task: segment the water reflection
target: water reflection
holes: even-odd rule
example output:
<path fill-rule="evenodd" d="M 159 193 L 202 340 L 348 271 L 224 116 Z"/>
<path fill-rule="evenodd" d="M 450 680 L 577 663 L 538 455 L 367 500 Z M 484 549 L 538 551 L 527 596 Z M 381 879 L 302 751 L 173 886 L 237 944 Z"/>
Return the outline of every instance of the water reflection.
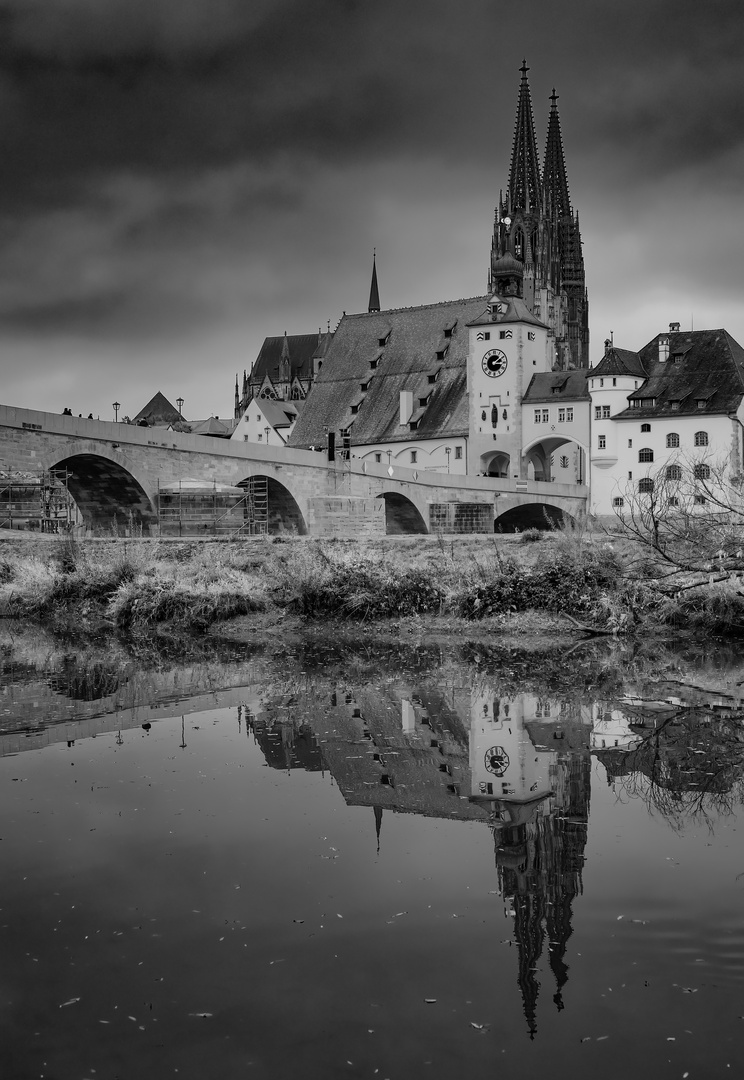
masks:
<path fill-rule="evenodd" d="M 21 638 L 5 643 L 0 756 L 111 732 L 112 754 L 120 752 L 128 728 L 153 733 L 139 741 L 155 754 L 157 726 L 170 717 L 171 752 L 182 762 L 205 749 L 186 717 L 207 710 L 231 708 L 242 746 L 256 747 L 272 779 L 283 782 L 282 799 L 303 788 L 302 772 L 333 781 L 348 807 L 363 808 L 371 847 L 378 857 L 390 843 L 392 815 L 413 815 L 452 823 L 465 835 L 473 824 L 492 832 L 495 870 L 492 893 L 509 925 L 511 996 L 521 1009 L 523 1030 L 533 1042 L 563 1011 L 580 1013 L 574 932 L 583 908 L 591 806 L 608 791 L 651 811 L 680 831 L 704 816 L 712 833 L 721 815 L 733 813 L 742 802 L 744 769 L 740 665 L 737 658 L 694 669 L 674 655 L 646 658 L 593 647 L 573 656 L 569 666 L 560 651 L 541 660 L 523 650 L 498 651 L 469 643 L 449 649 L 364 644 L 357 650 L 307 642 L 260 653 L 255 649 L 227 660 L 212 656 L 180 665 L 162 656 L 145 669 L 125 651 L 85 654 L 78 668 L 68 651 Z"/>

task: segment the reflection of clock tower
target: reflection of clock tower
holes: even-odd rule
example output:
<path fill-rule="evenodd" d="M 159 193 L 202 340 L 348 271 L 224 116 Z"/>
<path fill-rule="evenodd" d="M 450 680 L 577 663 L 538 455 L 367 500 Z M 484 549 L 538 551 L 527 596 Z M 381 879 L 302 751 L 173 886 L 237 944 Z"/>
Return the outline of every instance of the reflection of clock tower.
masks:
<path fill-rule="evenodd" d="M 482 317 L 469 326 L 468 386 L 469 400 L 469 442 L 470 468 L 484 474 L 514 479 L 526 479 L 526 465 L 522 460 L 522 397 L 533 375 L 550 370 L 551 362 L 547 327 L 531 313 L 522 296 L 523 266 L 517 259 L 507 253 L 494 265 L 492 285 L 494 292 Z"/>
<path fill-rule="evenodd" d="M 499 199 L 494 227 L 488 284 L 489 294 L 496 290 L 505 257 L 519 263 L 522 276 L 521 294 L 530 312 L 549 326 L 551 351 L 550 364 L 562 369 L 588 367 L 588 302 L 578 214 L 574 214 L 570 200 L 556 93 L 552 93 L 544 161 L 541 173 L 536 143 L 527 65 L 523 64 L 508 186 Z"/>

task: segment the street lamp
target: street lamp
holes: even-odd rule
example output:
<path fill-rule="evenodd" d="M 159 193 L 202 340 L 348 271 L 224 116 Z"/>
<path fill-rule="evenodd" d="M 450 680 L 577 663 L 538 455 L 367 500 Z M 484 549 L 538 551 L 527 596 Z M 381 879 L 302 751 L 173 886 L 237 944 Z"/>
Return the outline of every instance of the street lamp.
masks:
<path fill-rule="evenodd" d="M 118 412 L 120 408 L 121 407 L 119 402 L 115 401 L 113 404 L 113 408 L 115 413 L 115 422 L 118 423 Z"/>
<path fill-rule="evenodd" d="M 269 441 L 269 435 L 270 427 L 266 426 L 264 429 L 266 440 L 267 445 Z"/>
<path fill-rule="evenodd" d="M 447 472 L 450 473 L 450 463 L 451 447 L 445 447 L 445 452 L 447 456 Z"/>
<path fill-rule="evenodd" d="M 177 397 L 176 402 L 179 413 L 179 420 L 183 420 L 182 413 L 182 407 L 184 403 L 184 399 L 181 397 Z"/>

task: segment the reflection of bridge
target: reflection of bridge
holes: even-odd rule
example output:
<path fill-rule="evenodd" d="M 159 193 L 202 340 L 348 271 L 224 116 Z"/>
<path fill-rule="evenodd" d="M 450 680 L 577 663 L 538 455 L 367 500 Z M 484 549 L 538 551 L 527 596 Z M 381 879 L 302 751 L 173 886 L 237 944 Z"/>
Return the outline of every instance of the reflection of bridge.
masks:
<path fill-rule="evenodd" d="M 133 525 L 148 533 L 157 531 L 159 489 L 176 486 L 186 478 L 210 485 L 244 485 L 252 478 L 267 478 L 270 532 L 291 531 L 316 535 L 379 535 L 383 533 L 490 532 L 495 527 L 539 523 L 546 513 L 554 519 L 566 514 L 576 518 L 586 510 L 587 487 L 488 477 L 424 473 L 395 466 L 391 476 L 386 465 L 347 461 L 327 462 L 320 453 L 230 441 L 169 431 L 0 406 L 0 470 L 34 475 L 62 467 L 70 472 L 68 487 L 89 529 L 122 532 Z"/>

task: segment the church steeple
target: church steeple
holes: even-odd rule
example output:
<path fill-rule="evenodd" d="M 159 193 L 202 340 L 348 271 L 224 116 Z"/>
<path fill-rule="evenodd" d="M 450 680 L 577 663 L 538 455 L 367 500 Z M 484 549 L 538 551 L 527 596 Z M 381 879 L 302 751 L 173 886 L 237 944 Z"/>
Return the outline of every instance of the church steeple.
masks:
<path fill-rule="evenodd" d="M 538 213 L 540 208 L 540 172 L 534 126 L 530 89 L 527 77 L 528 68 L 525 61 L 523 61 L 516 120 L 509 177 L 508 194 L 508 210 L 512 216 L 518 211 Z"/>
<path fill-rule="evenodd" d="M 551 103 L 543 169 L 543 185 L 546 214 L 555 220 L 571 214 L 571 208 L 559 115 L 557 105 L 558 96 L 554 88 L 550 99 Z"/>
<path fill-rule="evenodd" d="M 369 313 L 380 311 L 380 302 L 377 275 L 376 266 L 376 249 L 373 253 L 373 266 L 368 309 Z"/>

